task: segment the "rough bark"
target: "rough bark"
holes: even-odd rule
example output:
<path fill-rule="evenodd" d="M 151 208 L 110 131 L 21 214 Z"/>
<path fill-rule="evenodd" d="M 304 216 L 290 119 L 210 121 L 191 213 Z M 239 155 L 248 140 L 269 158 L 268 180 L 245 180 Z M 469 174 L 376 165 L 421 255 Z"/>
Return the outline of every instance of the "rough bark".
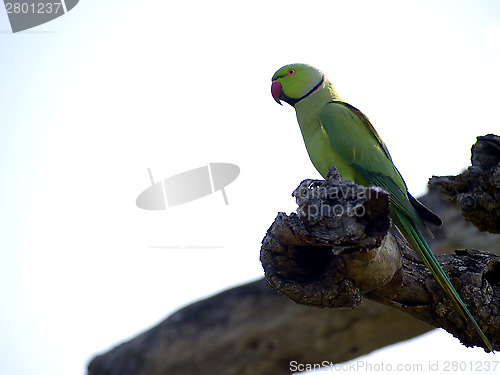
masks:
<path fill-rule="evenodd" d="M 296 214 L 287 215 L 280 213 L 267 233 L 262 245 L 261 256 L 267 282 L 273 289 L 298 303 L 319 307 L 352 308 L 358 306 L 365 297 L 401 310 L 436 327 L 442 327 L 457 337 L 467 346 L 484 345 L 473 329 L 465 323 L 415 252 L 402 240 L 390 233 L 389 206 L 389 195 L 377 187 L 366 188 L 340 178 L 336 169 L 332 167 L 326 181 L 304 181 L 294 193 L 299 207 Z M 500 341 L 500 285 L 500 257 L 484 252 L 469 250 L 439 257 L 440 262 L 476 320 L 493 344 Z"/>
<path fill-rule="evenodd" d="M 380 347 L 419 335 L 431 329 L 429 326 L 395 310 L 367 300 L 354 310 L 312 308 L 296 304 L 272 291 L 262 279 L 227 291 L 182 309 L 155 327 L 135 338 L 94 359 L 89 365 L 88 374 L 125 375 L 157 375 L 164 374 L 175 375 L 198 374 L 251 375 L 266 374 L 281 375 L 290 374 L 291 362 L 304 363 L 321 363 L 325 361 L 340 363 L 370 352 Z"/>
<path fill-rule="evenodd" d="M 302 251 L 309 246 L 311 236 L 276 261 L 285 268 L 270 277 L 291 277 L 294 272 L 300 271 L 297 279 L 303 290 L 293 292 L 299 295 L 305 291 L 310 295 L 302 303 L 309 301 L 313 305 L 346 303 L 357 307 L 353 309 L 312 308 L 295 303 L 271 290 L 262 280 L 230 290 L 182 309 L 161 323 L 135 338 L 92 360 L 87 371 L 91 375 L 103 374 L 138 375 L 201 373 L 212 374 L 290 374 L 290 360 L 300 363 L 343 362 L 376 349 L 421 334 L 433 327 L 411 317 L 409 313 L 454 332 L 464 324 L 432 281 L 416 255 L 401 241 L 390 233 L 381 240 L 377 239 L 377 232 L 383 232 L 386 225 L 383 218 L 385 207 L 383 202 L 366 203 L 378 224 L 365 223 L 366 228 L 373 228 L 364 240 L 356 273 L 341 262 L 331 265 L 333 257 L 352 257 L 353 240 L 362 238 L 358 232 L 348 233 L 347 241 L 333 237 L 333 244 L 324 231 L 319 231 L 317 256 L 330 262 L 322 265 Z M 484 330 L 498 348 L 498 321 L 482 313 L 489 311 L 497 320 L 498 292 L 500 282 L 497 260 L 489 254 L 465 249 L 454 254 L 438 258 L 456 286 L 470 297 L 465 302 L 471 307 L 473 315 L 480 313 L 480 325 L 492 324 Z M 499 254 L 500 236 L 478 231 L 471 223 L 464 220 L 454 201 L 462 208 L 468 190 L 464 186 L 479 186 L 472 181 L 465 185 L 461 180 L 461 188 L 453 195 L 438 177 L 430 187 L 429 193 L 420 200 L 440 216 L 445 223 L 428 242 L 438 254 L 458 248 L 476 248 Z M 478 137 L 478 146 L 473 147 L 473 168 L 478 167 L 481 172 L 491 173 L 493 184 L 485 191 L 496 198 L 494 171 L 498 166 L 498 137 L 488 135 L 485 143 L 481 145 L 484 137 Z M 382 269 L 372 286 L 369 279 L 359 280 L 364 263 L 380 259 L 386 246 L 399 248 L 401 265 L 390 278 L 393 268 Z M 302 287 L 311 285 L 334 266 L 347 274 L 341 274 L 340 287 L 328 293 Z M 469 346 L 478 341 L 468 329 L 461 339 Z M 337 250 L 328 255 L 323 248 L 330 245 Z M 476 189 L 475 201 L 486 194 Z M 293 213 L 289 218 L 293 223 L 301 219 Z M 468 179 L 477 180 L 478 174 L 472 174 Z M 277 219 L 284 220 L 285 214 L 279 214 Z M 441 187 L 445 201 L 439 198 Z M 347 245 L 347 249 L 340 251 L 340 245 Z M 474 204 L 471 211 L 483 205 Z M 381 303 L 371 301 L 360 296 L 368 297 Z M 290 263 L 287 258 L 301 261 Z M 349 297 L 340 296 L 346 290 Z M 470 293 L 470 288 L 481 294 Z M 449 175 L 446 184 L 453 179 Z M 263 260 L 269 262 L 264 253 Z"/>
<path fill-rule="evenodd" d="M 442 197 L 456 203 L 460 208 L 465 219 L 474 224 L 479 230 L 493 233 L 500 234 L 500 212 L 499 208 L 500 202 L 500 137 L 490 134 L 478 138 L 478 142 L 472 147 L 472 166 L 458 176 L 433 177 L 429 183 L 440 187 Z"/>

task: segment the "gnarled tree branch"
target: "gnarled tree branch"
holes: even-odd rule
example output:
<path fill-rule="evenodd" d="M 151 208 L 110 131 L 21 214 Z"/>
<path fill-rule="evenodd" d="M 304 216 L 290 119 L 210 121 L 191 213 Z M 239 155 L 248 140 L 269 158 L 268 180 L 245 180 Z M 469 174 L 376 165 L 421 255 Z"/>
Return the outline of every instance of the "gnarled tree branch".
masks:
<path fill-rule="evenodd" d="M 393 238 L 401 255 L 401 266 L 384 286 L 386 277 L 377 277 L 375 290 L 361 282 L 357 272 L 344 276 L 345 290 L 352 290 L 348 298 L 340 298 L 340 291 L 312 293 L 301 302 L 328 303 L 347 303 L 357 307 L 353 309 L 312 308 L 295 303 L 271 290 L 262 280 L 227 291 L 182 309 L 148 331 L 96 358 L 89 364 L 89 375 L 141 375 L 201 373 L 222 374 L 285 375 L 291 372 L 290 361 L 301 363 L 320 363 L 325 360 L 337 363 L 352 359 L 378 348 L 413 337 L 431 329 L 430 325 L 413 318 L 410 314 L 416 314 L 427 321 L 436 323 L 452 331 L 464 323 L 456 315 L 433 281 L 426 277 L 422 279 L 416 276 L 427 273 L 416 254 L 397 238 Z M 496 258 L 466 249 L 453 255 L 438 258 L 462 294 L 463 288 L 471 299 L 465 301 L 475 315 L 479 312 L 491 311 L 491 316 L 498 317 L 498 287 L 500 280 Z M 433 180 L 429 193 L 420 200 L 443 219 L 444 225 L 434 233 L 435 237 L 427 241 L 436 253 L 448 252 L 458 248 L 476 248 L 500 254 L 500 237 L 476 229 L 471 223 L 464 220 L 455 202 L 466 202 L 443 186 L 444 201 L 440 199 L 440 184 Z M 473 167 L 485 172 L 498 167 L 498 150 L 496 136 L 488 135 L 485 145 L 473 147 Z M 307 261 L 288 268 L 285 273 L 275 270 L 272 277 L 290 276 L 301 269 L 300 282 L 308 286 L 330 266 L 315 266 L 315 260 L 301 254 Z M 480 322 L 489 338 L 493 332 L 495 346 L 498 347 L 498 321 L 480 313 Z M 365 259 L 377 259 L 377 243 L 368 241 L 360 256 L 361 270 Z M 325 240 L 324 232 L 319 234 L 320 254 L 330 262 L 333 256 L 324 252 Z M 274 260 L 280 265 L 290 264 L 285 258 L 300 253 L 300 247 Z M 468 332 L 462 339 L 469 345 L 478 340 Z M 298 296 L 305 294 L 302 286 L 291 288 Z M 466 290 L 471 286 L 480 292 L 476 297 Z M 468 195 L 472 189 L 467 187 L 455 191 Z M 381 218 L 382 204 L 379 211 L 373 210 L 373 217 Z M 497 221 L 491 231 L 498 233 L 500 226 Z M 384 305 L 394 305 L 408 314 Z M 291 222 L 301 221 L 293 213 Z M 339 264 L 339 269 L 349 272 L 345 265 Z M 277 219 L 286 220 L 286 215 L 280 213 Z M 350 241 L 359 235 L 353 233 L 348 236 Z M 264 263 L 268 261 L 271 255 L 263 255 Z M 419 299 L 409 293 L 415 289 Z M 371 226 L 374 234 L 381 228 Z M 500 205 L 494 203 L 496 211 L 500 212 Z M 390 276 L 392 270 L 381 272 Z M 382 240 L 379 247 L 388 246 Z M 350 251 L 343 251 L 343 257 L 347 256 Z M 416 285 L 406 288 L 408 282 Z M 481 192 L 473 197 L 482 197 Z M 382 303 L 374 302 L 360 295 Z M 383 218 L 380 225 L 385 226 Z"/>
<path fill-rule="evenodd" d="M 305 180 L 294 193 L 299 207 L 296 214 L 279 214 L 263 241 L 261 256 L 268 284 L 279 293 L 287 296 L 296 302 L 312 306 L 346 308 L 353 308 L 360 304 L 363 296 L 399 309 L 436 327 L 441 327 L 452 333 L 468 346 L 483 345 L 472 327 L 467 326 L 414 251 L 402 240 L 390 233 L 389 206 L 388 194 L 378 188 L 366 188 L 341 179 L 333 166 L 325 182 Z M 488 253 L 470 250 L 440 257 L 441 263 L 450 276 L 452 282 L 484 331 L 493 343 L 500 341 L 500 311 L 495 307 L 500 305 L 500 257 Z"/>

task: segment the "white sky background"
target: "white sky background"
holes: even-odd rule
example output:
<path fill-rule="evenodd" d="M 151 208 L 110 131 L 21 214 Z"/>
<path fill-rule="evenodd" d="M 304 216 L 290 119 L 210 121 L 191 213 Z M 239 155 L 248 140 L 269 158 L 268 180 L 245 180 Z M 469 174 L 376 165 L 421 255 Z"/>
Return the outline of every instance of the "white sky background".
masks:
<path fill-rule="evenodd" d="M 279 67 L 296 61 L 316 65 L 330 77 L 343 97 L 371 118 L 414 196 L 422 195 L 429 176 L 457 174 L 470 163 L 470 148 L 478 134 L 499 133 L 500 2 L 494 1 L 391 1 L 183 2 L 114 0 L 102 1 L 83 0 L 67 15 L 28 31 L 12 35 L 5 11 L 0 10 L 0 292 L 0 374 L 83 374 L 90 358 L 154 325 L 184 305 L 228 288 L 263 276 L 258 258 L 260 243 L 277 212 L 296 210 L 291 193 L 304 178 L 319 178 L 306 153 L 292 107 L 276 105 L 270 94 L 270 78 Z M 165 211 L 145 211 L 135 207 L 135 198 L 150 184 L 146 168 L 151 168 L 157 181 L 209 162 L 230 162 L 241 167 L 240 177 L 226 188 L 230 205 L 226 206 L 220 193 Z M 433 360 L 446 361 L 500 361 L 499 355 L 485 355 L 481 349 L 465 350 L 451 335 L 437 332 L 362 359 L 371 363 L 426 363 Z M 155 249 L 150 246 L 222 246 L 217 249 Z"/>

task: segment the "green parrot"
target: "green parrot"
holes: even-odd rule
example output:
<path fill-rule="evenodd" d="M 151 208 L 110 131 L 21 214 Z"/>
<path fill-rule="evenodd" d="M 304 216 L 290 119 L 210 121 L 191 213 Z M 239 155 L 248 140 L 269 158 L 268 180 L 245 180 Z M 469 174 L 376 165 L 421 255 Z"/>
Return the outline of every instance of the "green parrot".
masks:
<path fill-rule="evenodd" d="M 426 224 L 440 226 L 442 223 L 440 218 L 417 200 L 411 196 L 401 175 L 394 165 L 387 148 L 368 119 L 361 111 L 347 103 L 341 98 L 330 81 L 320 70 L 305 64 L 291 64 L 283 67 L 276 72 L 272 78 L 271 94 L 280 105 L 282 100 L 294 107 L 302 135 L 311 161 L 322 176 L 326 179 L 329 168 L 334 164 L 342 177 L 364 186 L 375 185 L 383 187 L 390 193 L 391 211 L 391 219 L 402 235 L 416 251 L 446 294 L 460 313 L 475 329 L 489 350 L 493 351 L 491 344 L 465 305 L 447 277 L 424 238 L 420 229 L 428 230 Z"/>

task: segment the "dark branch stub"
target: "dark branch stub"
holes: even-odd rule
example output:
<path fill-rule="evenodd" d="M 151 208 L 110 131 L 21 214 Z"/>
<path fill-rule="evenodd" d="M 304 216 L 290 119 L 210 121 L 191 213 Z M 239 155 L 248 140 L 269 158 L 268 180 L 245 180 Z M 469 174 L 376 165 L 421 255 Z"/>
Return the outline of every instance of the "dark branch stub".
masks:
<path fill-rule="evenodd" d="M 492 134 L 487 134 L 489 135 L 477 137 L 477 142 L 472 147 L 472 166 L 457 176 L 433 176 L 429 182 L 431 186 L 438 186 L 441 190 L 441 196 L 457 204 L 460 208 L 465 219 L 469 221 L 482 231 L 486 231 L 493 233 L 500 234 L 500 137 Z"/>

